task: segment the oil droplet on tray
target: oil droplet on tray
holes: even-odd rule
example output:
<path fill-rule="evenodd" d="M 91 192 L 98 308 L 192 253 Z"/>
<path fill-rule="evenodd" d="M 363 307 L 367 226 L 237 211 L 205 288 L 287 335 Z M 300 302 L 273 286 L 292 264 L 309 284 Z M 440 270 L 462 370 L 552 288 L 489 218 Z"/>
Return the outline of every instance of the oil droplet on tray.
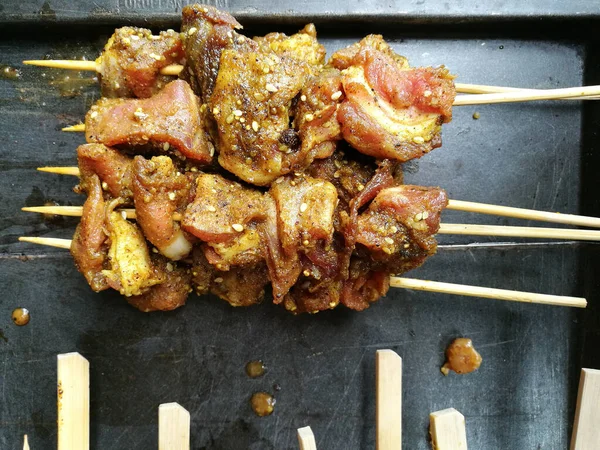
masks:
<path fill-rule="evenodd" d="M 251 378 L 257 378 L 265 374 L 266 368 L 261 360 L 255 360 L 247 363 L 245 368 L 247 375 Z"/>
<path fill-rule="evenodd" d="M 30 314 L 28 309 L 20 307 L 13 310 L 12 315 L 12 319 L 14 323 L 18 326 L 23 326 L 28 324 L 30 320 Z"/>
<path fill-rule="evenodd" d="M 252 396 L 250 401 L 252 409 L 257 416 L 261 417 L 267 416 L 273 413 L 276 400 L 271 394 L 264 392 L 255 392 Z"/>
<path fill-rule="evenodd" d="M 444 375 L 448 375 L 449 371 L 452 370 L 459 374 L 465 374 L 470 373 L 476 370 L 480 367 L 482 360 L 481 355 L 477 352 L 473 346 L 472 340 L 468 338 L 458 338 L 451 343 L 446 350 L 447 361 L 441 369 L 441 371 Z"/>

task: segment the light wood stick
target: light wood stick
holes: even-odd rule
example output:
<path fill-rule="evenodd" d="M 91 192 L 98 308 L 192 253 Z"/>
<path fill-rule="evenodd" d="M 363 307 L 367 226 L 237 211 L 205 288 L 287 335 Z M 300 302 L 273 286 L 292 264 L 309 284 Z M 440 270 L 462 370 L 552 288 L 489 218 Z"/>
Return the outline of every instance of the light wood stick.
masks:
<path fill-rule="evenodd" d="M 460 83 L 455 83 L 456 91 L 461 93 L 480 94 L 510 92 L 537 91 L 545 92 L 543 89 L 521 88 L 488 85 Z M 595 100 L 600 99 L 600 96 L 593 95 L 591 96 L 585 96 L 573 98 L 566 98 L 566 100 Z"/>
<path fill-rule="evenodd" d="M 439 234 L 465 235 L 476 236 L 493 236 L 512 237 L 542 239 L 559 239 L 589 241 L 600 241 L 600 230 L 585 230 L 535 227 L 500 226 L 494 225 L 453 224 L 440 224 Z"/>
<path fill-rule="evenodd" d="M 600 95 L 600 86 L 587 86 L 583 87 L 578 87 L 532 91 L 505 92 L 501 93 L 463 95 L 455 97 L 454 106 L 500 103 L 547 100 L 552 100 L 566 98 L 570 98 L 594 95 Z"/>
<path fill-rule="evenodd" d="M 492 225 L 454 224 L 441 224 L 438 233 L 443 234 L 469 235 L 484 236 L 499 236 L 508 237 L 558 239 L 590 241 L 600 241 L 600 230 L 579 230 L 555 228 L 527 227 L 502 226 Z M 83 208 L 80 206 L 40 206 L 38 207 L 23 207 L 21 211 L 55 215 L 70 216 L 77 217 L 82 215 Z M 122 209 L 126 214 L 128 219 L 136 219 L 136 214 L 134 209 Z M 172 218 L 177 221 L 182 219 L 181 214 L 175 213 Z"/>
<path fill-rule="evenodd" d="M 530 220 L 591 227 L 600 228 L 600 218 L 569 214 L 563 214 L 559 213 L 520 208 L 473 202 L 458 200 L 450 200 L 447 209 L 469 212 L 510 217 Z"/>
<path fill-rule="evenodd" d="M 19 241 L 42 245 L 59 248 L 66 249 L 70 249 L 71 243 L 72 241 L 69 239 L 53 238 L 35 237 L 22 236 L 18 238 Z"/>
<path fill-rule="evenodd" d="M 297 430 L 297 434 L 300 450 L 315 450 L 317 449 L 314 435 L 310 426 L 306 426 Z"/>
<path fill-rule="evenodd" d="M 450 408 L 430 413 L 430 432 L 432 443 L 433 450 L 467 450 L 466 428 L 464 416 L 454 408 Z"/>
<path fill-rule="evenodd" d="M 475 286 L 431 281 L 396 277 L 391 277 L 390 284 L 392 287 L 458 295 L 480 297 L 493 299 L 560 306 L 564 306 L 586 308 L 587 302 L 585 298 L 541 294 L 519 291 L 490 288 Z M 19 241 L 61 248 L 65 249 L 69 249 L 72 241 L 68 239 L 33 237 L 24 237 L 19 237 Z"/>
<path fill-rule="evenodd" d="M 581 372 L 573 431 L 570 450 L 595 450 L 600 448 L 600 370 L 583 368 Z"/>
<path fill-rule="evenodd" d="M 28 437 L 25 433 L 24 437 L 23 450 L 30 450 L 30 447 L 28 441 Z"/>
<path fill-rule="evenodd" d="M 190 450 L 190 415 L 187 410 L 177 403 L 168 403 L 159 405 L 159 439 L 158 450 Z"/>
<path fill-rule="evenodd" d="M 78 167 L 68 167 L 48 166 L 43 167 L 38 167 L 37 169 L 38 171 L 51 173 L 63 175 L 69 175 L 80 176 L 80 171 Z"/>
<path fill-rule="evenodd" d="M 22 63 L 26 65 L 31 65 L 43 67 L 64 69 L 86 71 L 97 71 L 98 66 L 96 61 L 89 61 L 67 60 L 26 60 Z"/>
<path fill-rule="evenodd" d="M 58 416 L 57 420 L 58 426 L 58 450 L 89 450 L 89 362 L 78 353 L 58 354 L 57 359 L 58 368 L 57 373 L 57 402 Z"/>
<path fill-rule="evenodd" d="M 546 100 L 552 100 L 578 98 L 600 95 L 600 86 L 584 86 L 582 87 L 576 87 L 555 89 L 539 90 L 523 90 L 485 94 L 472 94 L 460 95 L 456 97 L 453 106 L 459 106 L 487 104 L 519 102 L 524 102 Z M 77 124 L 62 129 L 62 131 L 77 132 L 81 132 L 85 131 L 85 124 Z"/>
<path fill-rule="evenodd" d="M 392 350 L 385 349 L 376 351 L 376 450 L 397 450 L 402 448 L 402 360 L 400 356 Z"/>
<path fill-rule="evenodd" d="M 62 128 L 62 131 L 69 132 L 84 132 L 85 130 L 85 124 L 81 123 L 79 124 L 78 124 Z"/>
<path fill-rule="evenodd" d="M 588 305 L 585 298 L 565 296 L 560 296 L 519 291 L 475 286 L 415 279 L 396 277 L 392 277 L 390 281 L 390 286 L 397 288 L 402 288 L 457 295 L 487 298 L 498 300 L 514 301 L 518 302 L 584 308 Z"/>

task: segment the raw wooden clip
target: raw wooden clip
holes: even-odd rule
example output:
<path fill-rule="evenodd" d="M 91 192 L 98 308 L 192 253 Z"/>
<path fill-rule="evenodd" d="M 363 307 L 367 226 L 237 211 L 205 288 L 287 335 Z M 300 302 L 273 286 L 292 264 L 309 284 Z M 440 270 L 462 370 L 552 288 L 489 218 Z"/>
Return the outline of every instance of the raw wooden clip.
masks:
<path fill-rule="evenodd" d="M 376 450 L 397 450 L 402 448 L 402 360 L 400 356 L 393 351 L 388 349 L 376 351 Z"/>

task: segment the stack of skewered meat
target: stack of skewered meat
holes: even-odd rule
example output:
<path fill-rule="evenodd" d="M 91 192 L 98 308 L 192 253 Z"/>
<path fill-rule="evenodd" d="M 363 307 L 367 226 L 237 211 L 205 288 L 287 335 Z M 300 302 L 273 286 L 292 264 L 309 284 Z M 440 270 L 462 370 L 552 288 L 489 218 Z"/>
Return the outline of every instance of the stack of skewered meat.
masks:
<path fill-rule="evenodd" d="M 390 274 L 399 274 L 419 266 L 437 250 L 434 235 L 439 228 L 440 214 L 448 202 L 444 190 L 402 184 L 401 163 L 420 156 L 441 145 L 441 124 L 450 121 L 455 92 L 452 77 L 444 68 L 411 68 L 405 58 L 395 54 L 380 36 L 372 35 L 332 55 L 328 62 L 312 24 L 291 37 L 277 32 L 251 39 L 236 32 L 241 27 L 232 16 L 205 5 L 184 7 L 182 33 L 170 31 L 154 36 L 147 30 L 127 27 L 117 30 L 103 50 L 100 72 L 103 98 L 87 112 L 85 127 L 87 144 L 79 146 L 80 191 L 88 195 L 71 248 L 75 261 L 93 290 L 116 289 L 141 311 L 170 310 L 184 304 L 190 292 L 212 292 L 236 307 L 259 303 L 270 283 L 274 301 L 295 313 L 328 310 L 340 304 L 361 311 L 388 291 Z M 179 79 L 161 73 L 161 69 L 174 63 L 184 65 Z M 136 222 L 129 221 L 121 207 L 135 206 Z"/>

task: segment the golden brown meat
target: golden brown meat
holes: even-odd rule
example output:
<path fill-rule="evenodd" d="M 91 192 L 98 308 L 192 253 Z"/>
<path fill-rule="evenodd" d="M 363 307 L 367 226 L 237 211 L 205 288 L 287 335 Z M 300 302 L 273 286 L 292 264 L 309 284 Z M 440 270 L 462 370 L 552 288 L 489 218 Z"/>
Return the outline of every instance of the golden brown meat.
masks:
<path fill-rule="evenodd" d="M 451 110 L 455 95 L 453 78 L 445 68 L 410 68 L 405 58 L 395 54 L 380 35 L 371 35 L 348 48 L 335 53 L 331 59 L 330 64 L 341 70 L 344 100 L 338 109 L 337 118 L 340 123 L 344 139 L 360 152 L 379 158 L 389 158 L 404 161 L 419 157 L 441 145 L 441 124 L 451 120 Z"/>
<path fill-rule="evenodd" d="M 225 48 L 235 48 L 239 35 L 234 31 L 243 27 L 228 13 L 207 5 L 197 5 L 185 6 L 182 11 L 182 39 L 186 57 L 185 66 L 180 76 L 189 82 L 196 94 L 202 99 L 203 103 L 208 103 L 213 91 L 219 69 L 221 54 Z"/>
<path fill-rule="evenodd" d="M 136 225 L 126 220 L 121 213 L 113 210 L 119 205 L 119 200 L 113 200 L 106 206 L 106 227 L 109 233 L 110 247 L 108 254 L 110 268 L 102 271 L 107 281 L 109 286 L 126 296 L 139 295 L 144 293 L 151 287 L 164 281 L 163 277 L 155 269 L 152 263 L 144 235 Z"/>
<path fill-rule="evenodd" d="M 301 143 L 299 149 L 295 154 L 298 166 L 305 167 L 315 160 L 330 157 L 336 149 L 338 141 L 342 139 L 341 128 L 337 118 L 338 108 L 343 100 L 342 75 L 338 69 L 327 67 L 307 80 L 301 92 L 300 98 L 296 107 L 294 125 L 298 132 L 298 137 Z"/>
<path fill-rule="evenodd" d="M 107 43 L 99 60 L 100 64 L 99 75 L 103 97 L 116 98 L 134 97 L 145 98 L 152 96 L 162 89 L 169 82 L 175 77 L 160 75 L 160 70 L 168 65 L 180 63 L 184 56 L 179 34 L 172 30 L 163 31 L 158 35 L 152 35 L 151 31 L 147 29 L 131 27 L 123 27 L 116 30 Z"/>
<path fill-rule="evenodd" d="M 109 285 L 103 272 L 108 256 L 107 236 L 104 231 L 105 213 L 105 204 L 100 180 L 96 174 L 90 174 L 86 180 L 86 190 L 88 196 L 84 204 L 81 220 L 77 227 L 72 241 L 70 250 L 78 270 L 83 274 L 91 288 L 96 292 L 108 289 Z"/>
<path fill-rule="evenodd" d="M 223 272 L 216 272 L 215 277 L 211 286 L 211 292 L 227 302 L 233 306 L 249 306 L 261 302 L 264 296 L 264 290 L 269 281 L 268 275 L 264 263 L 260 263 L 255 266 L 240 268 L 235 268 L 231 270 Z"/>
<path fill-rule="evenodd" d="M 327 245 L 332 242 L 334 227 L 333 223 L 335 210 L 338 202 L 336 187 L 329 182 L 306 176 L 288 176 L 277 180 L 271 187 L 269 191 L 276 203 L 278 222 L 278 234 L 282 247 L 286 253 L 298 252 L 300 247 L 307 249 L 315 246 L 320 241 Z"/>
<path fill-rule="evenodd" d="M 134 158 L 133 167 L 133 190 L 137 221 L 147 239 L 165 256 L 172 260 L 179 260 L 187 256 L 192 248 L 192 244 L 181 228 L 179 222 L 175 220 L 174 214 L 183 212 L 189 196 L 190 187 L 188 178 L 178 171 L 169 157 L 165 156 L 153 157 L 150 161 L 138 155 Z"/>
<path fill-rule="evenodd" d="M 146 99 L 100 99 L 86 115 L 86 141 L 93 143 L 99 143 L 120 148 L 135 147 L 139 150 L 150 150 L 163 153 L 171 153 L 182 159 L 188 158 L 204 164 L 211 163 L 214 152 L 214 148 L 205 132 L 200 112 L 199 101 L 185 81 L 179 80 L 170 83 L 156 95 Z"/>
<path fill-rule="evenodd" d="M 290 135 L 296 135 L 290 127 L 293 100 L 300 92 L 311 71 L 308 63 L 286 56 L 279 56 L 273 52 L 262 51 L 255 41 L 239 36 L 245 45 L 235 49 L 225 49 L 221 55 L 219 72 L 209 107 L 217 123 L 220 165 L 246 182 L 262 186 L 268 185 L 279 176 L 295 170 L 293 152 L 298 149 L 290 147 Z"/>
<path fill-rule="evenodd" d="M 276 32 L 270 33 L 262 37 L 254 37 L 253 40 L 258 43 L 262 51 L 266 53 L 273 52 L 280 57 L 289 57 L 299 61 L 308 63 L 312 71 L 316 72 L 320 70 L 325 61 L 326 51 L 323 45 L 319 44 L 317 40 L 317 32 L 313 23 L 307 25 L 296 34 L 289 36 L 283 33 Z"/>
<path fill-rule="evenodd" d="M 168 311 L 173 310 L 185 304 L 188 296 L 191 291 L 191 275 L 189 269 L 176 263 L 169 262 L 163 258 L 157 257 L 153 257 L 152 262 L 158 277 L 164 280 L 161 284 L 153 286 L 145 293 L 128 297 L 125 298 L 130 304 L 143 312 L 162 311 Z"/>
<path fill-rule="evenodd" d="M 240 235 L 249 226 L 254 222 L 262 220 L 266 215 L 262 207 L 263 195 L 260 191 L 245 187 L 238 183 L 230 181 L 219 175 L 213 174 L 200 174 L 196 180 L 196 197 L 186 208 L 182 222 L 183 229 L 207 243 L 225 243 Z"/>
<path fill-rule="evenodd" d="M 78 147 L 77 151 L 78 159 L 78 164 L 80 171 L 80 185 L 82 189 L 87 190 L 86 185 L 91 177 L 95 174 L 101 179 L 103 189 L 107 191 L 111 196 L 115 198 L 119 197 L 128 201 L 132 199 L 132 160 L 118 151 L 102 144 L 85 144 Z"/>

